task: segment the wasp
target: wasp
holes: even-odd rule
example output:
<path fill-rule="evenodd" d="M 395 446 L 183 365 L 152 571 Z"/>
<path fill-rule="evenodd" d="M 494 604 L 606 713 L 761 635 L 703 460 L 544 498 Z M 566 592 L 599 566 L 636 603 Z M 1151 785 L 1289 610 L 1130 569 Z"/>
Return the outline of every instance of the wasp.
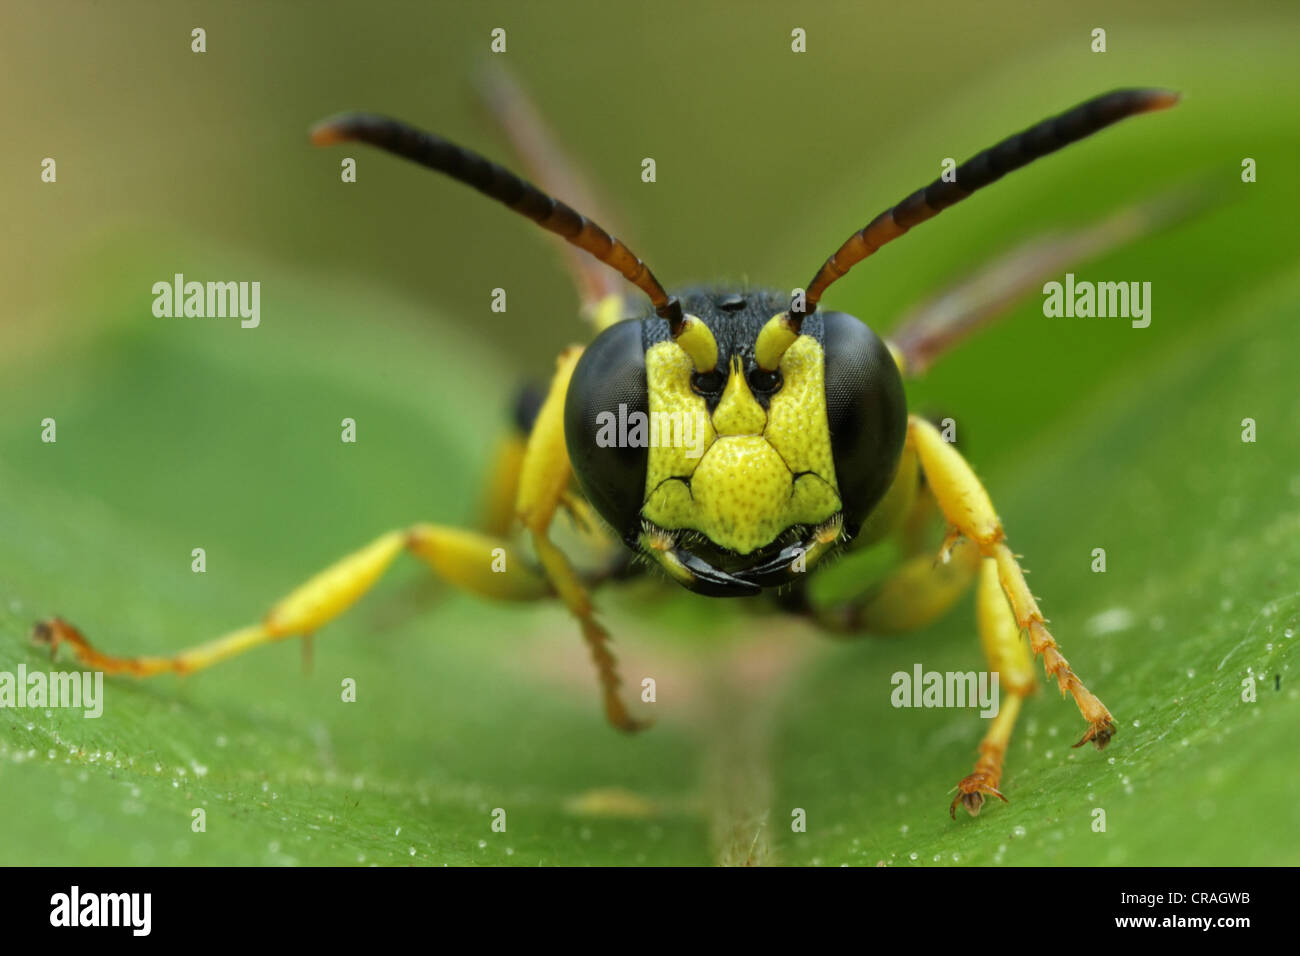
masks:
<path fill-rule="evenodd" d="M 66 643 L 86 667 L 138 676 L 194 672 L 271 641 L 312 635 L 360 599 L 403 551 L 422 559 L 444 582 L 489 599 L 520 601 L 559 599 L 575 619 L 594 662 L 609 723 L 625 732 L 643 728 L 624 704 L 610 637 L 589 596 L 599 583 L 656 568 L 683 588 L 711 597 L 762 600 L 840 635 L 917 630 L 945 613 L 964 592 L 975 587 L 977 630 L 990 669 L 999 675 L 1003 699 L 981 742 L 973 771 L 959 782 L 949 813 L 961 805 L 973 816 L 999 791 L 1008 743 L 1024 699 L 1035 687 L 1034 657 L 1076 704 L 1087 727 L 1078 743 L 1104 748 L 1115 733 L 1114 717 L 1067 663 L 1027 582 L 989 495 L 961 453 L 928 418 L 909 411 L 903 383 L 983 323 L 990 312 L 973 295 L 919 312 L 885 339 L 857 316 L 822 307 L 823 295 L 853 267 L 920 224 L 1007 174 L 1128 117 L 1173 106 L 1178 95 L 1160 89 L 1122 89 L 1099 96 L 1009 137 L 885 210 L 848 238 L 801 289 L 698 287 L 669 293 L 642 259 L 587 215 L 469 149 L 382 115 L 351 113 L 324 120 L 310 132 L 314 144 L 366 143 L 465 183 L 564 240 L 583 309 L 596 330 L 590 345 L 562 350 L 545 393 L 519 407 L 516 435 L 502 447 L 489 482 L 489 513 L 477 531 L 424 523 L 386 533 L 316 575 L 274 605 L 259 622 L 167 657 L 116 657 L 97 651 L 77 628 L 57 617 L 36 625 L 35 636 L 56 650 Z M 521 94 L 500 82 L 491 100 L 530 172 L 577 202 L 588 195 Z M 821 567 L 887 544 L 899 555 L 893 569 L 838 603 L 818 603 L 807 582 Z M 1055 246 L 1039 245 L 993 271 L 1005 292 L 1067 257 L 1116 239 L 1123 228 L 1102 227 Z M 602 543 L 608 559 L 594 568 L 575 562 L 555 535 L 558 514 Z M 664 424 L 657 442 L 634 434 L 621 441 L 597 440 L 602 427 L 635 418 Z M 663 440 L 663 431 L 694 422 L 693 442 Z M 645 307 L 629 302 L 622 279 L 645 295 Z"/>

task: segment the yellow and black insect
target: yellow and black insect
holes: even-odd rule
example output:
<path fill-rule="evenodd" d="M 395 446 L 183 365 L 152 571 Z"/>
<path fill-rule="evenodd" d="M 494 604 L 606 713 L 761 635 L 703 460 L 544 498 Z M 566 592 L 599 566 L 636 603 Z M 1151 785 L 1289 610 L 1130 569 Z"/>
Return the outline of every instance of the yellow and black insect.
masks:
<path fill-rule="evenodd" d="M 447 582 L 489 598 L 527 600 L 559 597 L 577 619 L 598 669 L 607 717 L 620 730 L 639 728 L 622 703 L 608 634 L 595 615 L 588 591 L 603 580 L 655 566 L 691 591 L 718 597 L 775 597 L 775 607 L 849 634 L 915 629 L 935 619 L 976 581 L 978 629 L 989 666 L 1000 674 L 1003 701 L 982 742 L 974 771 L 960 782 L 949 812 L 960 802 L 973 816 L 998 788 L 1011 729 L 1035 680 L 1030 650 L 1077 704 L 1088 726 L 1081 740 L 1104 748 L 1116 729 L 1111 714 L 1067 665 L 1029 588 L 988 495 L 960 453 L 929 421 L 908 411 L 902 382 L 989 317 L 979 302 L 920 311 L 886 341 L 857 317 L 819 307 L 827 287 L 879 248 L 1003 175 L 1132 115 L 1173 106 L 1178 97 L 1163 90 L 1125 89 L 1100 96 L 998 143 L 884 212 L 848 239 L 821 267 L 805 290 L 698 288 L 670 296 L 642 260 L 593 221 L 505 169 L 460 146 L 382 116 L 350 114 L 324 121 L 311 134 L 317 145 L 360 140 L 446 174 L 519 212 L 590 256 L 569 256 L 580 294 L 598 333 L 590 346 L 565 349 L 543 398 L 520 409 L 520 440 L 507 444 L 492 479 L 490 513 L 481 532 L 424 524 L 389 532 L 320 573 L 275 605 L 262 621 L 170 657 L 118 658 L 96 651 L 75 627 L 57 618 L 37 625 L 36 636 L 56 647 L 67 642 L 86 666 L 140 676 L 192 672 L 267 642 L 311 635 L 357 601 L 404 549 L 423 559 Z M 532 172 L 578 202 L 585 196 L 524 100 L 503 80 L 492 101 Z M 841 604 L 821 606 L 808 594 L 807 577 L 828 560 L 887 542 L 903 556 L 893 571 Z M 994 271 L 1006 292 L 1076 256 L 1133 235 L 1128 219 L 1010 259 Z M 551 538 L 560 511 L 607 542 L 609 559 L 596 571 L 575 565 Z M 632 318 L 616 277 L 596 263 L 609 267 L 649 296 L 651 310 Z M 938 514 L 948 528 L 937 559 L 924 530 Z M 629 420 L 649 424 L 650 434 L 625 433 Z"/>

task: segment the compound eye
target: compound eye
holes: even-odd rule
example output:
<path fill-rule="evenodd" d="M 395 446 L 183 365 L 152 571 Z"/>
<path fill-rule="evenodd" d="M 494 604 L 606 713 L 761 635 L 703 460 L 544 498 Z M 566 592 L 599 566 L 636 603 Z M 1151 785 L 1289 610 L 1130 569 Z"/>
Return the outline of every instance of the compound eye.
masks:
<path fill-rule="evenodd" d="M 907 407 L 900 373 L 886 345 L 870 328 L 853 316 L 839 312 L 823 314 L 826 410 L 835 470 L 844 509 L 846 527 L 856 536 L 861 524 L 879 502 L 894 478 L 906 433 Z"/>
<path fill-rule="evenodd" d="M 707 372 L 693 372 L 691 376 L 691 387 L 697 394 L 710 395 L 721 392 L 725 384 L 723 377 L 716 368 Z"/>
<path fill-rule="evenodd" d="M 648 391 L 641 321 L 620 322 L 606 329 L 584 351 L 573 372 L 565 402 L 565 442 L 570 461 L 581 488 L 601 516 L 623 537 L 633 536 L 640 530 L 640 510 L 644 499 L 648 454 L 644 444 L 634 445 L 619 439 L 619 425 L 648 413 Z"/>

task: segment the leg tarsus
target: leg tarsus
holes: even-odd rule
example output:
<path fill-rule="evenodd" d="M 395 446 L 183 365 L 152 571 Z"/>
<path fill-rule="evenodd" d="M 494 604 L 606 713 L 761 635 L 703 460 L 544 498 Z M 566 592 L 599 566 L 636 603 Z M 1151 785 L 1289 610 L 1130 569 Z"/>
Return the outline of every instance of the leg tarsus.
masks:
<path fill-rule="evenodd" d="M 650 720 L 638 720 L 630 715 L 619 693 L 621 682 L 617 672 L 617 663 L 608 646 L 610 637 L 600 624 L 592 619 L 582 621 L 583 635 L 590 649 L 591 655 L 596 667 L 601 686 L 604 709 L 607 721 L 616 729 L 626 733 L 635 733 L 649 728 L 654 722 Z"/>
<path fill-rule="evenodd" d="M 1042 656 L 1047 676 L 1056 678 L 1062 690 L 1072 695 L 1089 728 L 1081 742 L 1094 741 L 1099 748 L 1105 746 L 1115 731 L 1114 720 L 1099 699 L 1089 691 L 1070 668 L 1046 626 L 1046 621 L 1025 581 L 1024 572 L 1005 541 L 1005 533 L 987 492 L 966 461 L 952 445 L 944 441 L 935 426 L 913 414 L 909 417 L 908 442 L 916 449 L 923 471 L 951 529 L 976 543 L 982 555 L 996 561 L 999 581 L 1013 613 L 1019 630 L 1027 633 L 1035 656 Z"/>
<path fill-rule="evenodd" d="M 1029 634 L 1030 645 L 1035 655 L 1043 657 L 1043 666 L 1049 678 L 1055 678 L 1063 696 L 1068 693 L 1073 697 L 1078 708 L 1090 727 L 1075 747 L 1092 741 L 1098 750 L 1104 749 L 1116 732 L 1116 727 L 1113 717 L 1103 703 L 1076 676 L 1063 656 L 1040 615 L 1039 619 L 1031 621 L 1026 629 Z"/>
<path fill-rule="evenodd" d="M 264 644 L 295 637 L 304 638 L 304 665 L 310 662 L 309 638 L 360 600 L 403 549 L 418 555 L 446 580 L 462 588 L 500 598 L 533 599 L 550 594 L 548 583 L 500 540 L 470 532 L 430 525 L 417 525 L 408 530 L 390 532 L 321 571 L 276 603 L 260 622 L 165 657 L 117 657 L 97 651 L 78 629 L 58 617 L 36 624 L 32 638 L 50 646 L 53 654 L 64 643 L 72 647 L 81 666 L 111 674 L 126 674 L 142 678 L 164 673 L 189 674 Z M 505 572 L 496 574 L 492 568 L 499 557 L 507 561 Z"/>
<path fill-rule="evenodd" d="M 602 692 L 605 714 L 611 725 L 624 732 L 635 732 L 649 727 L 649 722 L 637 720 L 631 717 L 619 694 L 620 681 L 614 656 L 609 648 L 610 635 L 596 619 L 590 599 L 566 557 L 542 532 L 534 532 L 533 540 L 538 557 L 550 581 L 572 615 L 577 619 L 595 665 Z"/>
<path fill-rule="evenodd" d="M 959 802 L 972 818 L 978 816 L 984 802 L 984 794 L 995 796 L 1005 802 L 1010 802 L 994 785 L 993 778 L 988 774 L 980 771 L 976 771 L 964 778 L 957 786 L 957 793 L 950 805 L 950 817 L 956 819 L 956 809 Z"/>
<path fill-rule="evenodd" d="M 978 815 L 987 794 L 1008 802 L 999 789 L 1011 736 L 1025 697 L 1034 691 L 1036 685 L 1034 668 L 1010 605 L 1002 590 L 995 560 L 982 558 L 976 593 L 976 613 L 980 640 L 989 668 L 998 675 L 1001 695 L 998 712 L 991 717 L 987 731 L 979 745 L 978 756 L 973 772 L 958 783 L 958 793 L 949 807 L 953 819 L 959 802 L 972 817 Z"/>
<path fill-rule="evenodd" d="M 260 625 L 243 629 L 176 655 L 167 657 L 118 657 L 99 652 L 76 627 L 60 618 L 56 617 L 36 623 L 31 635 L 35 642 L 50 645 L 52 660 L 56 655 L 60 645 L 66 644 L 72 647 L 78 663 L 87 668 L 109 674 L 127 674 L 141 678 L 169 672 L 183 675 L 265 640 L 272 640 Z"/>

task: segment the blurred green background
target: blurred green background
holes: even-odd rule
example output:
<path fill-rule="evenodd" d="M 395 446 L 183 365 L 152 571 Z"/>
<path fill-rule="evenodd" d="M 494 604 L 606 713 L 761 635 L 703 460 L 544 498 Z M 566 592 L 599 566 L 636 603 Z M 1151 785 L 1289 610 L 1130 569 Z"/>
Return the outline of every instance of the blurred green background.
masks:
<path fill-rule="evenodd" d="M 8 148 L 0 152 L 0 245 L 7 279 L 0 323 L 0 670 L 47 665 L 26 637 L 32 620 L 58 612 L 111 651 L 174 650 L 250 621 L 304 576 L 383 529 L 414 521 L 472 522 L 495 435 L 520 380 L 546 376 L 558 348 L 585 335 L 572 290 L 546 237 L 471 191 L 372 152 L 312 149 L 304 134 L 316 119 L 352 107 L 397 114 L 502 160 L 510 153 L 471 95 L 495 26 L 507 29 L 507 63 L 616 211 L 631 244 L 669 285 L 720 278 L 785 288 L 800 284 L 851 231 L 956 160 L 1090 95 L 1122 85 L 1161 85 L 1184 93 L 1177 110 L 1133 120 L 1011 177 L 861 266 L 825 300 L 884 330 L 911 303 L 1040 230 L 1082 224 L 1192 177 L 1212 177 L 1230 200 L 1192 221 L 1074 270 L 1083 278 L 1152 282 L 1153 324 L 1043 318 L 1037 295 L 911 388 L 914 403 L 954 413 L 1068 657 L 1119 718 L 1121 733 L 1106 753 L 1068 749 L 1082 723 L 1051 687 L 1030 705 L 1012 748 L 1003 804 L 952 824 L 945 791 L 969 771 L 982 723 L 967 712 L 892 710 L 887 695 L 894 670 L 980 667 L 969 600 L 929 631 L 900 640 L 830 644 L 799 623 L 640 584 L 599 596 L 631 685 L 659 680 L 658 727 L 630 741 L 605 728 L 577 630 L 559 609 L 495 607 L 429 586 L 419 567 L 403 564 L 358 610 L 323 633 L 308 677 L 290 644 L 262 651 L 185 681 L 110 682 L 105 717 L 0 709 L 0 863 L 711 863 L 750 845 L 761 860 L 790 863 L 1297 864 L 1300 829 L 1294 740 L 1300 697 L 1289 673 L 1300 616 L 1300 405 L 1293 374 L 1300 338 L 1296 64 L 1300 19 L 1292 3 L 936 4 L 522 3 L 39 4 L 0 12 Z M 152 284 L 175 274 L 262 282 L 262 324 L 152 317 Z M 339 183 L 341 156 L 359 157 L 359 182 Z M 358 420 L 358 444 L 339 443 L 341 418 Z M 490 289 L 508 289 L 509 312 L 489 312 Z M 358 703 L 339 703 L 341 678 L 358 680 Z M 1109 572 L 1089 573 L 1092 548 L 1107 548 Z M 208 573 L 190 573 L 191 548 L 207 549 Z M 1261 678 L 1257 702 L 1240 702 L 1246 676 Z M 40 443 L 44 417 L 58 420 L 58 444 Z M 1259 182 L 1239 182 L 1245 156 L 1258 160 Z M 58 183 L 39 182 L 45 156 L 58 160 Z M 1240 442 L 1242 418 L 1257 419 L 1259 442 Z M 790 53 L 792 28 L 807 30 L 808 53 Z M 1090 52 L 1092 28 L 1107 29 L 1108 52 Z M 794 807 L 808 811 L 808 833 L 789 831 Z M 190 30 L 207 30 L 207 53 L 190 52 Z M 208 810 L 207 833 L 190 832 L 194 807 Z M 656 158 L 658 182 L 640 182 L 644 156 Z M 507 833 L 489 829 L 495 807 L 508 810 Z M 1108 811 L 1107 833 L 1091 831 L 1095 807 Z"/>

